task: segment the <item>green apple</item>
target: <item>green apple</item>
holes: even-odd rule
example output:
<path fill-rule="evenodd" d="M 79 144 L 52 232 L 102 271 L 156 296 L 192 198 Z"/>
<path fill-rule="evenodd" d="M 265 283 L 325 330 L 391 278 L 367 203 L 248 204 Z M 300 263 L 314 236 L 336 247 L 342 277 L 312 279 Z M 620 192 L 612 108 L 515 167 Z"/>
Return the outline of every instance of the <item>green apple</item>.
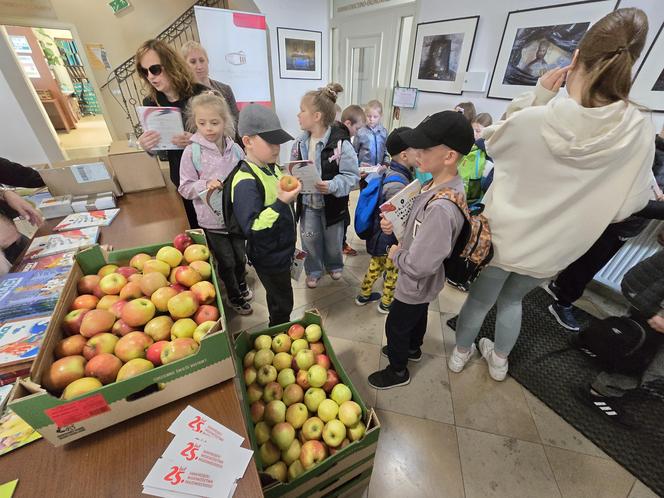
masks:
<path fill-rule="evenodd" d="M 253 367 L 249 367 L 244 369 L 244 380 L 246 385 L 248 386 L 252 384 L 256 381 L 257 376 L 257 372 L 255 368 Z"/>
<path fill-rule="evenodd" d="M 281 422 L 274 425 L 271 432 L 271 440 L 282 452 L 288 449 L 295 438 L 295 430 L 292 425 L 287 422 Z"/>
<path fill-rule="evenodd" d="M 292 361 L 292 357 L 289 353 L 285 352 L 278 352 L 274 357 L 272 362 L 273 366 L 278 370 L 276 371 L 281 371 L 285 369 L 290 369 Z"/>
<path fill-rule="evenodd" d="M 302 388 L 297 384 L 290 384 L 284 389 L 282 399 L 286 405 L 286 406 L 290 406 L 296 403 L 302 402 L 304 398 L 304 392 Z"/>
<path fill-rule="evenodd" d="M 336 418 L 339 410 L 339 407 L 336 402 L 330 399 L 325 399 L 319 404 L 317 412 L 318 417 L 325 422 L 328 422 Z"/>
<path fill-rule="evenodd" d="M 244 355 L 243 362 L 243 366 L 246 368 L 254 365 L 254 359 L 256 352 L 256 350 L 252 350 L 248 352 Z"/>
<path fill-rule="evenodd" d="M 280 400 L 273 400 L 266 405 L 265 411 L 264 418 L 267 423 L 272 426 L 285 421 L 286 411 L 286 405 Z"/>
<path fill-rule="evenodd" d="M 286 421 L 292 425 L 295 429 L 299 429 L 303 426 L 306 421 L 308 417 L 308 411 L 306 407 L 303 403 L 296 403 L 290 406 L 289 406 L 286 412 Z"/>
<path fill-rule="evenodd" d="M 358 423 L 351 427 L 350 426 L 347 430 L 349 440 L 352 442 L 356 441 L 362 438 L 366 430 L 365 424 L 360 420 Z"/>
<path fill-rule="evenodd" d="M 346 428 L 343 423 L 336 419 L 332 419 L 327 422 L 323 429 L 322 436 L 324 441 L 329 447 L 334 448 L 338 447 L 343 441 L 346 436 Z"/>
<path fill-rule="evenodd" d="M 339 407 L 338 419 L 347 427 L 352 427 L 360 421 L 362 413 L 361 408 L 356 402 L 352 401 L 344 401 Z M 306 400 L 306 394 L 305 397 Z"/>
<path fill-rule="evenodd" d="M 301 430 L 302 434 L 306 440 L 319 440 L 321 437 L 324 424 L 320 418 L 316 417 L 312 417 L 307 419 L 303 425 Z"/>
<path fill-rule="evenodd" d="M 326 398 L 326 394 L 321 388 L 317 388 L 311 387 L 305 393 L 304 398 L 304 402 L 310 412 L 316 413 L 321 402 Z"/>
<path fill-rule="evenodd" d="M 281 454 L 282 459 L 286 465 L 291 465 L 295 461 L 299 459 L 301 449 L 301 445 L 300 440 L 294 439 L 290 445 L 286 450 L 282 451 L 282 456 Z"/>
<path fill-rule="evenodd" d="M 275 353 L 286 352 L 290 351 L 291 345 L 291 339 L 286 333 L 281 333 L 276 336 L 272 341 L 272 346 L 271 344 L 272 349 Z"/>
<path fill-rule="evenodd" d="M 270 426 L 266 422 L 262 421 L 257 423 L 254 429 L 254 433 L 256 438 L 256 441 L 259 446 L 270 440 L 271 432 Z"/>
<path fill-rule="evenodd" d="M 310 366 L 307 372 L 307 379 L 309 383 L 312 387 L 322 387 L 327 380 L 327 369 L 317 364 Z"/>
<path fill-rule="evenodd" d="M 278 448 L 270 441 L 268 441 L 259 447 L 259 456 L 264 467 L 266 467 L 271 465 L 279 461 L 281 454 Z"/>
<path fill-rule="evenodd" d="M 254 346 L 256 350 L 269 349 L 271 348 L 272 342 L 272 338 L 268 335 L 263 334 L 259 336 L 255 339 Z"/>
<path fill-rule="evenodd" d="M 352 398 L 352 391 L 344 384 L 339 383 L 333 387 L 330 396 L 331 400 L 332 399 L 339 405 L 346 401 L 350 401 Z"/>
<path fill-rule="evenodd" d="M 313 467 L 322 461 L 327 457 L 327 450 L 325 445 L 319 441 L 315 440 L 307 440 L 302 446 L 300 457 L 300 461 L 306 471 L 307 470 Z"/>
<path fill-rule="evenodd" d="M 283 483 L 285 483 L 287 479 L 287 469 L 286 465 L 283 461 L 279 461 L 266 468 L 264 472 L 269 475 L 274 479 Z"/>
<path fill-rule="evenodd" d="M 299 459 L 290 464 L 288 468 L 288 481 L 290 482 L 297 478 L 301 474 L 305 471 Z"/>
<path fill-rule="evenodd" d="M 253 402 L 250 406 L 250 413 L 252 421 L 255 424 L 263 420 L 265 412 L 265 403 L 261 400 Z"/>
<path fill-rule="evenodd" d="M 247 387 L 247 399 L 250 404 L 261 399 L 263 395 L 263 387 L 255 383 L 253 383 Z"/>
<path fill-rule="evenodd" d="M 259 370 L 263 366 L 267 365 L 271 365 L 274 358 L 274 353 L 269 349 L 261 349 L 256 352 L 254 359 L 254 367 Z"/>
<path fill-rule="evenodd" d="M 295 360 L 297 367 L 301 370 L 308 370 L 311 366 L 315 364 L 315 357 L 314 352 L 308 349 L 304 349 L 297 352 L 295 356 Z"/>
<path fill-rule="evenodd" d="M 296 377 L 293 369 L 287 368 L 278 372 L 277 380 L 284 389 L 290 385 L 295 384 L 296 380 Z"/>
<path fill-rule="evenodd" d="M 275 381 L 267 383 L 264 389 L 263 400 L 267 403 L 274 400 L 281 400 L 283 395 L 283 388 Z"/>
<path fill-rule="evenodd" d="M 308 342 L 316 342 L 320 340 L 322 335 L 322 331 L 320 326 L 316 324 L 312 324 L 307 326 L 305 330 L 305 336 Z"/>
<path fill-rule="evenodd" d="M 257 374 L 257 380 L 258 384 L 264 386 L 271 382 L 275 381 L 277 377 L 277 371 L 273 366 L 268 364 L 263 366 L 258 369 Z"/>
<path fill-rule="evenodd" d="M 290 351 L 291 355 L 295 356 L 298 352 L 304 349 L 308 349 L 308 342 L 304 339 L 296 339 L 296 340 L 292 342 Z"/>

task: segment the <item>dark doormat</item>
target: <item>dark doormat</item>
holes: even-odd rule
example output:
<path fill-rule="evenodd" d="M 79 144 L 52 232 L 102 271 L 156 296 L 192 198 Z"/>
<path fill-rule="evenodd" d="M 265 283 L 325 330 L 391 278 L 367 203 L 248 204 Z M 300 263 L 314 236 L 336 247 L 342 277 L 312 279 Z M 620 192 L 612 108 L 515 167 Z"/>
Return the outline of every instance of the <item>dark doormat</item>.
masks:
<path fill-rule="evenodd" d="M 591 358 L 569 345 L 570 332 L 560 326 L 546 308 L 554 301 L 543 289 L 537 288 L 527 295 L 523 303 L 523 319 L 520 337 L 509 358 L 509 372 L 511 376 L 614 459 L 659 495 L 664 497 L 664 401 L 661 389 L 639 389 L 624 396 L 614 408 L 621 413 L 621 422 L 602 413 L 587 397 L 590 384 L 601 371 L 600 366 Z M 495 307 L 487 316 L 478 338 L 487 337 L 493 339 L 495 320 Z M 594 317 L 576 308 L 575 314 L 582 325 L 587 325 Z M 455 330 L 456 317 L 446 323 Z"/>

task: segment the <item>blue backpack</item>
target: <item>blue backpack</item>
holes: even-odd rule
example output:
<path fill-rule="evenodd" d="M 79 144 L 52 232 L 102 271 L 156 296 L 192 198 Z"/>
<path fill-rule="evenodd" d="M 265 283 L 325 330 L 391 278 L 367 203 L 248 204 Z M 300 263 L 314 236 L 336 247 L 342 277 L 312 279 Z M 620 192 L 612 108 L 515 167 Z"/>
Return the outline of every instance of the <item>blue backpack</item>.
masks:
<path fill-rule="evenodd" d="M 354 225 L 355 230 L 360 239 L 365 240 L 370 239 L 373 234 L 375 225 L 375 220 L 379 213 L 383 188 L 385 183 L 398 182 L 404 185 L 409 184 L 399 175 L 393 175 L 386 178 L 387 171 L 379 175 L 372 175 L 369 180 L 366 187 L 361 190 L 355 212 Z"/>

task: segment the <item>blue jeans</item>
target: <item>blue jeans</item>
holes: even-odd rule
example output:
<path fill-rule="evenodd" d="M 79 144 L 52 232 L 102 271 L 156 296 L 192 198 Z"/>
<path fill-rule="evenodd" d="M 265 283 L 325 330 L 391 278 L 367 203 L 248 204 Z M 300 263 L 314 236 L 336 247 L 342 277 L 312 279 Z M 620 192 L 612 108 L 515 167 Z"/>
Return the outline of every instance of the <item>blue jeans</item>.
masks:
<path fill-rule="evenodd" d="M 300 223 L 300 232 L 303 248 L 308 254 L 304 263 L 305 272 L 308 277 L 321 278 L 324 271 L 334 272 L 343 270 L 343 261 L 342 248 L 344 232 L 344 220 L 326 228 L 324 209 L 314 209 L 305 205 L 302 211 Z"/>
<path fill-rule="evenodd" d="M 511 272 L 495 267 L 489 266 L 482 271 L 477 279 L 471 286 L 468 297 L 459 314 L 456 329 L 456 339 L 457 345 L 465 349 L 470 348 L 477 336 L 488 312 L 496 303 L 497 313 L 495 329 L 495 352 L 507 356 L 515 345 L 521 329 L 522 307 L 521 303 L 524 296 L 547 279 L 540 279 Z"/>

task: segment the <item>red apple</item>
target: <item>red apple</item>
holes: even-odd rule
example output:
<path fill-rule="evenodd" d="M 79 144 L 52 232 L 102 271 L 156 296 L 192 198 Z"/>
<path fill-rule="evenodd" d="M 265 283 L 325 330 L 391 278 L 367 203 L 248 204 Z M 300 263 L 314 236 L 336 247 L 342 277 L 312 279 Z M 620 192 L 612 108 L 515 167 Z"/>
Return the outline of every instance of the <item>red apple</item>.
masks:
<path fill-rule="evenodd" d="M 79 334 L 82 321 L 84 317 L 90 310 L 82 308 L 68 312 L 63 321 L 63 329 L 68 335 L 72 335 Z"/>
<path fill-rule="evenodd" d="M 114 382 L 120 369 L 122 366 L 122 361 L 111 353 L 102 353 L 95 356 L 89 360 L 85 367 L 85 376 L 97 378 L 104 385 Z"/>
<path fill-rule="evenodd" d="M 82 355 L 84 347 L 88 339 L 78 334 L 76 334 L 61 340 L 54 349 L 54 354 L 57 360 L 58 359 L 68 356 L 78 355 Z"/>
<path fill-rule="evenodd" d="M 131 275 L 139 273 L 138 272 L 136 268 L 129 266 L 120 266 L 115 272 L 123 276 L 128 280 Z"/>
<path fill-rule="evenodd" d="M 80 328 L 80 334 L 89 338 L 97 334 L 111 331 L 116 319 L 114 314 L 108 310 L 98 309 L 87 311 L 83 319 Z"/>
<path fill-rule="evenodd" d="M 129 333 L 138 330 L 135 328 L 130 326 L 120 319 L 116 321 L 112 328 L 112 333 L 118 336 L 123 336 Z"/>
<path fill-rule="evenodd" d="M 193 338 L 178 338 L 173 340 L 163 348 L 161 355 L 162 364 L 168 364 L 195 353 L 199 349 L 199 345 Z"/>
<path fill-rule="evenodd" d="M 309 349 L 313 351 L 315 355 L 316 354 L 321 354 L 325 353 L 325 347 L 323 343 L 321 342 L 313 342 L 309 344 Z"/>
<path fill-rule="evenodd" d="M 130 326 L 137 327 L 144 325 L 155 316 L 156 309 L 153 303 L 148 298 L 139 298 L 131 301 L 124 306 L 122 310 L 121 319 Z"/>
<path fill-rule="evenodd" d="M 96 286 L 99 282 L 101 278 L 97 275 L 86 275 L 81 278 L 78 283 L 77 288 L 79 294 L 92 294 Z"/>
<path fill-rule="evenodd" d="M 331 362 L 328 356 L 324 354 L 316 354 L 315 357 L 315 363 L 319 365 L 328 370 L 331 366 Z"/>
<path fill-rule="evenodd" d="M 322 387 L 325 392 L 329 394 L 332 390 L 340 381 L 337 373 L 333 370 L 327 370 L 327 379 L 325 383 Z"/>
<path fill-rule="evenodd" d="M 95 335 L 88 340 L 83 350 L 83 355 L 88 361 L 98 354 L 105 353 L 113 353 L 115 346 L 118 341 L 118 337 L 110 333 L 101 333 Z"/>
<path fill-rule="evenodd" d="M 128 282 L 120 291 L 119 295 L 120 299 L 128 301 L 134 299 L 144 296 L 143 295 L 139 282 Z"/>
<path fill-rule="evenodd" d="M 193 244 L 193 240 L 185 233 L 180 233 L 174 238 L 173 242 L 173 246 L 177 249 L 182 252 L 189 246 Z"/>
<path fill-rule="evenodd" d="M 307 371 L 305 370 L 299 370 L 296 376 L 296 383 L 305 391 L 311 387 L 308 380 L 307 375 Z"/>
<path fill-rule="evenodd" d="M 200 325 L 202 323 L 208 321 L 212 321 L 216 322 L 220 317 L 219 310 L 214 306 L 205 304 L 200 306 L 194 315 L 193 318 L 196 323 Z"/>
<path fill-rule="evenodd" d="M 120 338 L 117 342 L 114 349 L 114 354 L 124 362 L 127 362 L 136 358 L 145 358 L 146 350 L 153 344 L 153 340 L 147 335 L 141 332 L 130 332 L 130 333 Z"/>
<path fill-rule="evenodd" d="M 201 281 L 191 286 L 190 290 L 194 293 L 200 304 L 209 304 L 215 301 L 216 293 L 214 286 L 211 282 L 207 281 Z"/>
<path fill-rule="evenodd" d="M 144 275 L 141 279 L 139 283 L 140 288 L 142 292 L 145 296 L 150 297 L 157 290 L 163 287 L 168 286 L 168 282 L 165 276 L 158 272 L 153 272 Z"/>
<path fill-rule="evenodd" d="M 99 283 L 97 283 L 94 287 L 91 293 L 100 299 L 103 298 L 106 294 L 102 291 L 99 285 Z"/>
<path fill-rule="evenodd" d="M 124 300 L 120 300 L 116 302 L 109 308 L 108 312 L 109 311 L 112 312 L 116 318 L 118 320 L 121 316 L 122 310 L 127 303 L 128 302 Z"/>
<path fill-rule="evenodd" d="M 84 294 L 75 298 L 70 307 L 71 310 L 84 308 L 87 309 L 92 309 L 96 307 L 98 302 L 99 302 L 99 298 L 91 294 Z"/>
<path fill-rule="evenodd" d="M 162 351 L 170 342 L 162 339 L 161 341 L 156 342 L 150 346 L 146 352 L 146 358 L 150 361 L 156 366 L 160 366 L 162 364 L 160 356 Z"/>
<path fill-rule="evenodd" d="M 77 356 L 68 356 L 53 362 L 45 379 L 41 379 L 47 389 L 58 392 L 63 390 L 67 385 L 76 380 L 84 377 L 84 372 L 86 361 L 84 357 L 76 355 Z"/>
<path fill-rule="evenodd" d="M 293 341 L 299 339 L 303 338 L 305 333 L 305 330 L 303 326 L 299 324 L 293 324 L 288 330 L 288 332 L 287 332 L 289 336 Z"/>
<path fill-rule="evenodd" d="M 195 270 L 189 266 L 180 266 L 175 269 L 174 276 L 176 282 L 187 287 L 191 287 L 195 284 L 202 281 L 202 276 Z"/>
<path fill-rule="evenodd" d="M 176 284 L 171 284 L 169 287 L 173 288 L 175 290 L 179 293 L 189 290 L 186 287 L 180 284 L 174 283 Z"/>

